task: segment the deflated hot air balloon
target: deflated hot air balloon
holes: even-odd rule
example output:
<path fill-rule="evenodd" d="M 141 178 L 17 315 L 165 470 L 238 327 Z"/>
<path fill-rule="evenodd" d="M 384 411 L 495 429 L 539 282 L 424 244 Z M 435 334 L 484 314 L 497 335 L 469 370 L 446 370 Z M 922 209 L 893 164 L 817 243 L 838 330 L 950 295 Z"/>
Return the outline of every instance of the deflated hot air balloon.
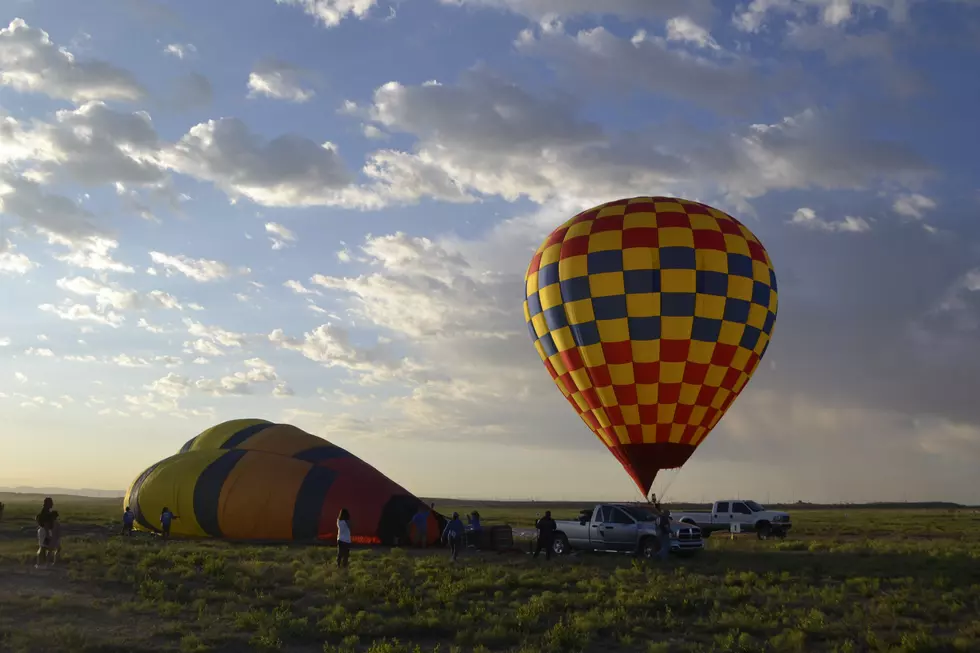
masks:
<path fill-rule="evenodd" d="M 160 532 L 159 513 L 167 506 L 178 518 L 172 522 L 171 533 L 176 536 L 207 537 L 265 541 L 335 539 L 337 514 L 344 506 L 351 512 L 352 541 L 367 544 L 390 544 L 408 541 L 410 521 L 424 503 L 373 467 L 334 444 L 289 425 L 257 419 L 239 419 L 216 425 L 188 441 L 177 454 L 161 461 L 141 473 L 127 491 L 125 502 L 134 510 L 138 529 Z M 431 512 L 428 519 L 428 542 L 437 542 L 445 518 Z"/>
<path fill-rule="evenodd" d="M 671 197 L 637 197 L 613 201 L 581 212 L 553 231 L 538 248 L 527 269 L 524 314 L 535 348 L 555 382 L 586 423 L 618 459 L 646 497 L 659 470 L 681 467 L 716 425 L 749 380 L 769 344 L 777 312 L 777 284 L 771 260 L 758 238 L 735 218 L 704 204 Z"/>

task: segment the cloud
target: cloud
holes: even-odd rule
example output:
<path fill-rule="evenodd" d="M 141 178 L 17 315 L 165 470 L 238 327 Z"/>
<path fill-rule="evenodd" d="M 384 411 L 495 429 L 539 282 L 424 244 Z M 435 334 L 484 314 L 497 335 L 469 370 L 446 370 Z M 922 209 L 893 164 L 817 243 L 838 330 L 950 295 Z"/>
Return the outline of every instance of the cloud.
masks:
<path fill-rule="evenodd" d="M 39 184 L 24 178 L 0 171 L 0 212 L 20 218 L 25 224 L 59 236 L 66 242 L 72 242 L 100 234 L 101 230 L 92 223 L 92 215 L 69 198 L 59 195 L 45 193 Z"/>
<path fill-rule="evenodd" d="M 51 232 L 46 234 L 49 244 L 70 248 L 67 254 L 54 255 L 55 259 L 70 266 L 92 270 L 100 272 L 134 273 L 133 267 L 113 259 L 112 251 L 119 247 L 118 241 L 113 239 L 99 236 L 89 236 L 73 240 Z"/>
<path fill-rule="evenodd" d="M 29 127 L 8 119 L 2 130 L 13 147 L 0 154 L 0 159 L 29 161 L 35 165 L 39 173 L 56 181 L 61 177 L 87 185 L 96 186 L 118 182 L 137 185 L 162 183 L 166 178 L 166 173 L 157 160 L 160 143 L 149 114 L 144 111 L 129 113 L 117 112 L 100 101 L 89 101 L 74 109 L 60 110 L 55 113 L 53 122 L 33 121 Z"/>
<path fill-rule="evenodd" d="M 166 55 L 173 56 L 182 60 L 196 53 L 198 49 L 194 45 L 189 43 L 185 44 L 175 43 L 167 44 L 163 51 Z"/>
<path fill-rule="evenodd" d="M 273 251 L 285 248 L 288 244 L 296 241 L 295 233 L 284 226 L 274 222 L 265 223 L 265 229 L 267 233 L 271 234 L 270 239 Z"/>
<path fill-rule="evenodd" d="M 328 324 L 324 324 L 304 334 L 302 339 L 287 336 L 282 329 L 275 329 L 268 336 L 268 340 L 278 348 L 295 351 L 307 358 L 329 368 L 337 367 L 356 373 L 361 384 L 371 384 L 398 379 L 405 379 L 418 370 L 410 360 L 397 360 L 389 356 L 382 347 L 362 348 L 352 345 L 348 332 L 341 328 Z"/>
<path fill-rule="evenodd" d="M 5 274 L 19 276 L 23 276 L 39 265 L 34 262 L 25 254 L 16 252 L 15 246 L 7 239 L 3 239 L 0 243 L 0 274 Z"/>
<path fill-rule="evenodd" d="M 42 93 L 54 98 L 82 102 L 99 99 L 132 101 L 142 99 L 145 95 L 145 91 L 128 72 L 101 61 L 79 61 L 68 51 L 55 45 L 44 30 L 30 27 L 23 19 L 14 18 L 6 28 L 0 29 L 0 86 L 8 86 L 20 92 Z"/>
<path fill-rule="evenodd" d="M 151 250 L 150 257 L 155 264 L 162 266 L 168 276 L 179 273 L 195 281 L 204 283 L 229 278 L 236 273 L 231 267 L 224 263 L 215 260 L 203 259 L 196 259 L 182 255 L 171 255 Z M 241 268 L 239 273 L 247 273 L 247 268 Z"/>
<path fill-rule="evenodd" d="M 307 288 L 299 280 L 288 280 L 282 285 L 297 294 L 304 295 L 310 294 L 317 295 L 323 295 L 319 290 Z"/>
<path fill-rule="evenodd" d="M 243 348 L 248 338 L 247 334 L 231 331 L 218 326 L 206 325 L 186 317 L 183 321 L 190 335 L 200 339 L 192 344 L 185 343 L 185 346 L 192 346 L 195 351 L 207 355 L 216 356 L 224 353 L 221 347 L 239 349 Z"/>
<path fill-rule="evenodd" d="M 91 322 L 117 328 L 124 322 L 124 317 L 113 311 L 98 312 L 87 305 L 75 303 L 69 300 L 65 300 L 60 305 L 46 304 L 39 305 L 39 309 L 45 312 L 51 313 L 63 320 L 74 321 Z"/>
<path fill-rule="evenodd" d="M 867 220 L 861 217 L 845 216 L 841 221 L 827 221 L 818 217 L 812 208 L 803 207 L 796 210 L 789 223 L 811 229 L 832 232 L 845 232 L 858 233 L 870 231 L 871 227 Z"/>
<path fill-rule="evenodd" d="M 732 16 L 732 23 L 740 30 L 752 33 L 761 31 L 768 26 L 770 17 L 779 14 L 789 14 L 798 19 L 814 18 L 825 26 L 840 27 L 855 20 L 860 13 L 871 10 L 885 14 L 892 21 L 899 22 L 907 20 L 911 6 L 919 0 L 754 0 L 740 6 Z"/>
<path fill-rule="evenodd" d="M 715 13 L 710 0 L 661 0 L 653 3 L 648 0 L 604 0 L 601 4 L 590 0 L 439 0 L 446 5 L 482 7 L 506 10 L 539 21 L 547 18 L 581 16 L 616 16 L 627 19 L 664 19 L 682 14 L 686 14 L 700 18 L 707 18 Z"/>
<path fill-rule="evenodd" d="M 10 338 L 8 337 L 0 337 L 0 347 L 5 347 L 10 346 L 11 342 L 12 342 Z"/>
<path fill-rule="evenodd" d="M 517 49 L 524 54 L 541 57 L 551 62 L 575 87 L 580 88 L 583 76 L 593 87 L 618 91 L 639 89 L 692 101 L 714 110 L 739 111 L 757 104 L 766 93 L 785 92 L 792 80 L 783 73 L 779 78 L 769 75 L 765 66 L 745 56 L 723 51 L 707 32 L 687 18 L 672 18 L 666 25 L 666 37 L 654 36 L 641 29 L 628 39 L 618 37 L 603 27 L 584 29 L 573 35 L 566 33 L 560 24 L 542 26 L 537 34 L 529 29 L 523 31 L 516 42 Z M 709 51 L 710 57 L 691 53 L 683 43 L 697 43 Z"/>
<path fill-rule="evenodd" d="M 343 20 L 350 17 L 362 19 L 366 18 L 371 9 L 377 4 L 377 0 L 276 0 L 277 4 L 282 4 L 298 6 L 307 14 L 311 16 L 320 24 L 328 28 L 337 26 Z"/>
<path fill-rule="evenodd" d="M 673 41 L 690 42 L 702 48 L 709 48 L 715 50 L 721 49 L 718 44 L 707 29 L 699 25 L 687 16 L 676 16 L 668 20 L 666 24 L 668 41 Z"/>
<path fill-rule="evenodd" d="M 244 196 L 257 203 L 268 206 L 305 206 L 342 204 L 355 201 L 356 192 L 349 187 L 352 178 L 334 145 L 330 143 L 319 145 L 303 137 L 287 134 L 265 142 L 249 131 L 243 122 L 235 118 L 223 118 L 196 125 L 175 144 L 161 153 L 161 160 L 175 170 L 212 183 L 233 197 Z"/>
<path fill-rule="evenodd" d="M 407 202 L 426 196 L 445 201 L 475 201 L 477 194 L 498 196 L 511 201 L 524 196 L 539 204 L 560 197 L 582 208 L 611 197 L 633 196 L 640 187 L 645 193 L 693 197 L 722 196 L 735 203 L 776 190 L 826 188 L 865 188 L 884 181 L 917 183 L 933 172 L 918 154 L 901 144 L 871 139 L 853 120 L 840 119 L 810 108 L 773 124 L 755 124 L 740 133 L 708 133 L 689 128 L 653 129 L 636 133 L 606 134 L 599 125 L 577 117 L 574 103 L 563 97 L 538 97 L 483 70 L 467 72 L 454 87 L 431 82 L 410 88 L 393 82 L 376 89 L 371 107 L 350 109 L 393 131 L 417 135 L 415 153 L 382 150 L 373 154 L 364 171 L 378 181 L 381 196 Z"/>
<path fill-rule="evenodd" d="M 252 98 L 260 96 L 300 103 L 306 102 L 315 96 L 315 90 L 303 87 L 303 78 L 309 76 L 309 71 L 286 62 L 274 59 L 266 59 L 258 62 L 249 75 L 247 86 L 249 90 L 248 97 Z"/>
<path fill-rule="evenodd" d="M 917 193 L 900 195 L 895 201 L 893 205 L 893 210 L 900 215 L 909 218 L 920 220 L 924 217 L 925 212 L 936 208 L 937 204 L 933 199 Z"/>

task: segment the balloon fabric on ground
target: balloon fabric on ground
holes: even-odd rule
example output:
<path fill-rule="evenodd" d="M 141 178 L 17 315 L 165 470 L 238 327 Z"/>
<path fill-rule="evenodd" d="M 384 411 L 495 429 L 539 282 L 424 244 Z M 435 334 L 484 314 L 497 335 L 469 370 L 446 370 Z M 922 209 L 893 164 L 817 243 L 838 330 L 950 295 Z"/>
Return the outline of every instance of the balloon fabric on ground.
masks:
<path fill-rule="evenodd" d="M 178 536 L 270 541 L 295 540 L 336 540 L 336 521 L 341 507 L 350 510 L 352 541 L 364 544 L 391 544 L 408 540 L 410 521 L 424 503 L 367 463 L 334 444 L 289 425 L 257 419 L 241 419 L 218 424 L 188 441 L 177 454 L 154 464 L 137 477 L 128 490 L 124 501 L 135 511 L 137 529 L 160 532 L 159 513 L 167 506 L 177 517 L 172 523 L 171 534 Z M 428 522 L 428 542 L 437 541 L 444 518 L 431 512 Z"/>
<path fill-rule="evenodd" d="M 713 429 L 743 389 L 769 346 L 777 311 L 776 276 L 769 255 L 757 237 L 734 217 L 701 203 L 670 197 L 636 197 L 609 202 L 579 213 L 553 231 L 538 248 L 527 269 L 524 314 L 534 346 L 556 384 L 587 425 L 611 451 L 646 496 L 659 470 L 682 466 Z"/>

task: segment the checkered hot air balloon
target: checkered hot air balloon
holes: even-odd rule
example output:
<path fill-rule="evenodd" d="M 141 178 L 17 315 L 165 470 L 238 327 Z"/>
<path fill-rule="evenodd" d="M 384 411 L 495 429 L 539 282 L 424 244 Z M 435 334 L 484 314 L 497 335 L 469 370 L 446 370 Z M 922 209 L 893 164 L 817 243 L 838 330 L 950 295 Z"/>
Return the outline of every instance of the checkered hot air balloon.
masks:
<path fill-rule="evenodd" d="M 769 255 L 757 237 L 735 218 L 704 204 L 672 197 L 636 197 L 609 202 L 579 213 L 553 231 L 538 248 L 527 269 L 524 314 L 534 346 L 559 389 L 647 496 L 659 470 L 682 466 L 719 421 L 747 383 L 769 345 L 777 312 L 777 279 Z"/>

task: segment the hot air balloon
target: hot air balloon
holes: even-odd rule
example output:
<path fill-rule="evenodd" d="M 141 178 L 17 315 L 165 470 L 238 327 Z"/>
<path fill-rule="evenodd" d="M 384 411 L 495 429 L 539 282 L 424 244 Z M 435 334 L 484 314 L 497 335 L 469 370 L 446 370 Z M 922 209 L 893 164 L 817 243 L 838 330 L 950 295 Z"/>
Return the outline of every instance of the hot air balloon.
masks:
<path fill-rule="evenodd" d="M 336 520 L 341 507 L 350 509 L 352 541 L 364 544 L 391 544 L 409 541 L 409 523 L 424 503 L 364 461 L 332 443 L 287 424 L 277 424 L 261 419 L 239 419 L 218 424 L 188 441 L 177 454 L 156 463 L 139 475 L 128 490 L 124 502 L 134 510 L 137 529 L 160 532 L 159 515 L 166 506 L 178 517 L 172 524 L 171 533 L 176 536 L 271 541 L 310 540 L 332 540 L 336 538 Z M 428 542 L 438 541 L 445 518 L 430 511 L 428 519 Z"/>
<path fill-rule="evenodd" d="M 577 214 L 546 236 L 527 267 L 524 315 L 534 346 L 555 383 L 586 424 L 610 450 L 646 497 L 659 470 L 680 468 L 713 429 L 743 389 L 769 346 L 777 311 L 777 283 L 770 257 L 758 238 L 734 217 L 707 205 L 673 197 L 637 197 L 605 203 Z"/>

